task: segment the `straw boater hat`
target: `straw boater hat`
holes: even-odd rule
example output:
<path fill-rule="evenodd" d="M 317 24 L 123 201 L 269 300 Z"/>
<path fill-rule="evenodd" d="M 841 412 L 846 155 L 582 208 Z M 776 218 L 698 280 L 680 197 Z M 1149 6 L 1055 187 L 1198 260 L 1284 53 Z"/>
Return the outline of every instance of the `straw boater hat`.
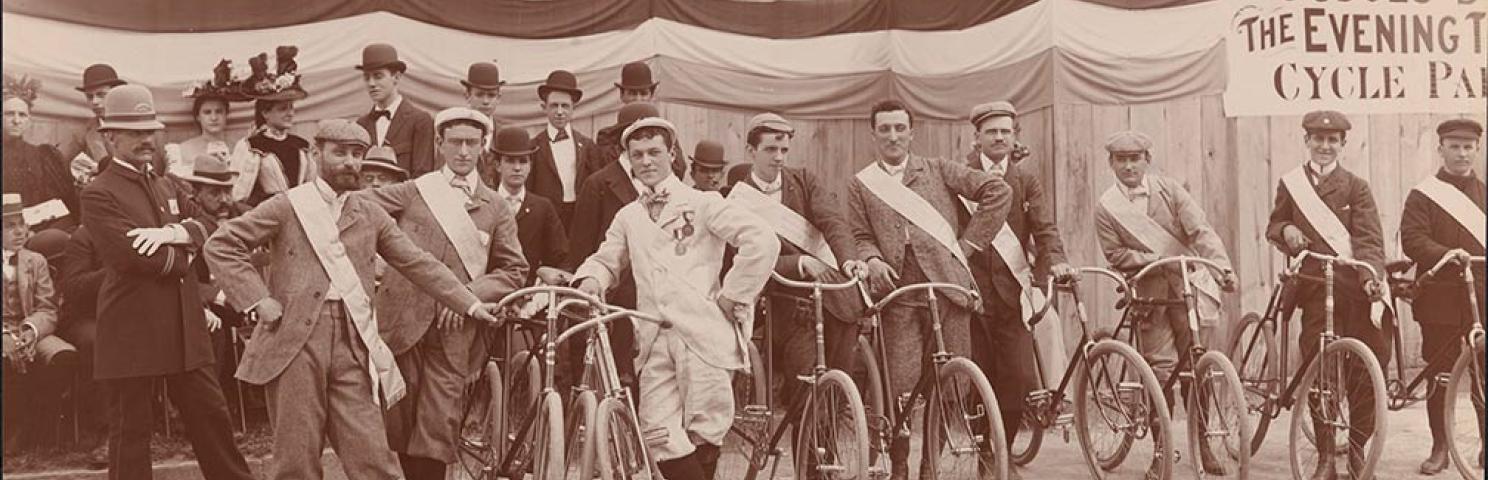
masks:
<path fill-rule="evenodd" d="M 434 120 L 435 133 L 439 132 L 446 123 L 457 121 L 470 121 L 479 124 L 482 128 L 482 135 L 490 135 L 493 126 L 491 119 L 484 114 L 466 107 L 452 107 L 441 111 L 436 114 Z"/>
<path fill-rule="evenodd" d="M 123 85 L 127 83 L 120 79 L 114 69 L 110 65 L 104 64 L 95 64 L 86 68 L 83 74 L 82 85 L 75 87 L 76 90 L 83 92 L 99 87 Z"/>
<path fill-rule="evenodd" d="M 113 130 L 162 130 L 165 126 L 157 120 L 152 94 L 145 86 L 125 84 L 113 89 L 104 97 L 104 111 L 99 128 L 100 131 Z"/>
<path fill-rule="evenodd" d="M 632 62 L 623 66 L 621 72 L 621 81 L 616 83 L 615 86 L 622 89 L 637 90 L 655 88 L 660 82 L 653 81 L 652 72 L 648 65 L 643 62 Z"/>
<path fill-rule="evenodd" d="M 230 187 L 234 185 L 233 181 L 239 173 L 232 170 L 227 160 L 218 156 L 207 154 L 200 154 L 195 160 L 192 173 L 182 178 L 192 184 L 225 187 Z"/>
<path fill-rule="evenodd" d="M 462 79 L 460 83 L 467 88 L 497 89 L 506 84 L 505 80 L 501 80 L 497 65 L 491 62 L 478 62 L 470 65 L 466 79 Z"/>
<path fill-rule="evenodd" d="M 0 202 L 4 204 L 0 208 L 3 208 L 3 217 L 17 216 L 22 215 L 23 207 L 22 196 L 18 193 L 7 193 L 3 194 L 3 201 Z"/>
<path fill-rule="evenodd" d="M 374 43 L 366 46 L 362 52 L 362 63 L 354 67 L 365 72 L 380 69 L 387 69 L 396 73 L 406 72 L 407 65 L 399 59 L 397 51 L 392 45 L 381 43 Z"/>
<path fill-rule="evenodd" d="M 495 137 L 492 150 L 499 156 L 525 157 L 536 152 L 538 147 L 531 145 L 530 139 L 525 129 L 514 126 L 507 126 L 499 130 Z"/>
<path fill-rule="evenodd" d="M 574 97 L 573 100 L 576 104 L 582 97 L 583 93 L 577 86 L 577 80 L 573 73 L 563 70 L 555 70 L 549 74 L 544 83 L 538 87 L 538 94 L 541 99 L 546 99 L 549 92 L 556 91 L 568 92 Z"/>
<path fill-rule="evenodd" d="M 408 179 L 408 172 L 403 168 L 397 164 L 396 155 L 392 147 L 384 146 L 377 146 L 367 150 L 362 166 L 363 171 L 370 168 L 383 170 L 394 173 L 402 180 Z"/>

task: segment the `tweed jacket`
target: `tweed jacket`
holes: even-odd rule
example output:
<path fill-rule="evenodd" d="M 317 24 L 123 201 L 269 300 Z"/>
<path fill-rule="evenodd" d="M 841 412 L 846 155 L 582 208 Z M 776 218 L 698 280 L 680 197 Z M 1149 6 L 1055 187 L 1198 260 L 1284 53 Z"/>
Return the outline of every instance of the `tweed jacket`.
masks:
<path fill-rule="evenodd" d="M 30 324 L 35 330 L 37 340 L 54 333 L 57 328 L 57 309 L 55 291 L 46 259 L 40 254 L 30 250 L 21 249 L 16 252 L 15 287 L 17 291 L 20 309 L 14 316 L 20 321 L 6 328 L 17 327 L 22 324 Z"/>
<path fill-rule="evenodd" d="M 1221 239 L 1206 219 L 1202 208 L 1178 180 L 1151 174 L 1145 176 L 1150 187 L 1147 215 L 1170 235 L 1194 251 L 1197 255 L 1228 267 L 1231 263 Z M 1105 257 L 1114 269 L 1131 274 L 1163 256 L 1150 250 L 1105 208 L 1097 206 L 1095 214 L 1098 239 Z M 1147 296 L 1163 294 L 1162 286 L 1167 286 L 1174 293 L 1182 291 L 1182 276 L 1175 268 L 1164 275 L 1149 276 L 1135 286 L 1137 293 Z"/>

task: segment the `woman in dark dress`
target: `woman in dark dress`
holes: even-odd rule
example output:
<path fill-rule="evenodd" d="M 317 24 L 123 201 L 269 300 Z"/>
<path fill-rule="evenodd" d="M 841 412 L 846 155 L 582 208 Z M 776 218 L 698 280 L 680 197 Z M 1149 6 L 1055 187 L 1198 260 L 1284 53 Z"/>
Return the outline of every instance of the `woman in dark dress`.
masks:
<path fill-rule="evenodd" d="M 35 145 L 23 139 L 31 124 L 31 110 L 40 85 L 39 81 L 25 77 L 19 79 L 6 75 L 4 81 L 3 100 L 3 181 L 3 193 L 20 193 L 27 208 L 44 205 L 35 211 L 49 219 L 27 219 L 36 222 L 32 227 L 33 232 L 56 227 L 70 232 L 77 224 L 78 200 L 77 191 L 67 165 L 57 148 L 51 145 Z"/>
<path fill-rule="evenodd" d="M 289 132 L 294 125 L 295 103 L 309 95 L 300 85 L 300 78 L 293 59 L 297 51 L 292 47 L 279 47 L 276 51 L 277 70 L 274 74 L 267 71 L 267 56 L 262 54 L 249 60 L 254 73 L 243 83 L 244 94 L 254 100 L 254 131 L 233 148 L 231 166 L 239 175 L 233 189 L 233 200 L 255 205 L 276 194 L 315 178 L 318 174 L 308 154 L 310 145 L 308 141 Z"/>

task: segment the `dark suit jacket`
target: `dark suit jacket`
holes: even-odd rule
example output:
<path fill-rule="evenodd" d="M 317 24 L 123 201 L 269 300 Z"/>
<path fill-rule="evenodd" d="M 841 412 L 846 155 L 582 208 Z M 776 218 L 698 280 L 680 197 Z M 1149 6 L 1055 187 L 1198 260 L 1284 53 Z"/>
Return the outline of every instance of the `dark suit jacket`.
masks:
<path fill-rule="evenodd" d="M 94 358 L 96 379 L 110 379 L 171 374 L 192 370 L 212 363 L 214 358 L 198 294 L 198 281 L 191 269 L 189 255 L 195 254 L 215 227 L 210 221 L 179 220 L 197 216 L 192 202 L 177 194 L 174 185 L 161 175 L 149 183 L 141 173 L 119 165 L 109 165 L 82 193 L 81 201 L 85 212 L 83 225 L 89 230 L 104 272 L 98 295 L 98 339 Z M 180 222 L 190 235 L 192 243 L 186 246 L 168 245 L 149 256 L 140 255 L 132 246 L 132 239 L 124 234 L 134 228 L 163 226 Z M 153 200 L 147 188 L 154 188 L 157 200 Z M 170 206 L 173 201 L 177 207 L 174 213 Z"/>
<path fill-rule="evenodd" d="M 1484 256 L 1484 249 L 1469 230 L 1463 227 L 1449 213 L 1423 194 L 1413 189 L 1406 198 L 1400 227 L 1401 243 L 1404 254 L 1417 264 L 1418 275 L 1435 265 L 1447 251 L 1461 248 L 1475 256 Z M 1447 266 L 1436 275 L 1440 281 L 1428 282 L 1418 288 L 1412 306 L 1415 319 L 1424 324 L 1456 326 L 1469 325 L 1473 318 L 1481 319 L 1482 312 L 1473 314 L 1465 297 L 1465 291 L 1459 280 L 1461 266 Z M 1435 176 L 1463 192 L 1481 210 L 1485 209 L 1485 183 L 1475 175 L 1464 179 L 1441 171 Z M 1481 309 L 1485 300 L 1485 286 L 1488 282 L 1482 269 L 1474 270 Z"/>
<path fill-rule="evenodd" d="M 611 163 L 589 177 L 582 184 L 575 207 L 571 225 L 567 231 L 569 242 L 568 256 L 562 268 L 572 272 L 589 256 L 595 252 L 604 239 L 607 230 L 619 210 L 638 198 L 638 193 L 625 171 L 617 161 Z M 635 303 L 635 287 L 632 275 L 622 275 L 608 294 L 608 300 L 619 306 L 633 307 Z"/>
<path fill-rule="evenodd" d="M 91 232 L 86 227 L 79 227 L 71 236 L 59 266 L 59 288 L 62 300 L 61 314 L 65 330 L 71 330 L 77 323 L 92 322 L 96 317 L 98 295 L 105 273 L 95 253 Z"/>
<path fill-rule="evenodd" d="M 799 214 L 820 231 L 839 263 L 857 259 L 857 249 L 843 211 L 843 205 L 837 195 L 807 170 L 787 167 L 781 170 L 781 204 Z M 824 292 L 824 305 L 834 317 L 845 322 L 856 323 L 864 308 L 860 293 L 854 289 Z M 798 266 L 802 256 L 810 256 L 810 253 L 780 238 L 780 252 L 773 270 L 785 277 L 798 280 L 802 279 Z M 753 175 L 745 175 L 741 181 L 759 190 Z M 790 310 L 777 308 L 773 311 L 778 315 L 788 315 Z M 773 293 L 784 289 L 768 283 L 767 288 Z M 838 282 L 847 280 L 846 276 L 829 281 Z M 798 295 L 807 292 L 791 292 Z"/>
<path fill-rule="evenodd" d="M 1379 215 L 1368 183 L 1340 166 L 1314 187 L 1322 201 L 1329 207 L 1348 231 L 1355 259 L 1371 264 L 1382 276 L 1384 272 L 1383 237 Z M 1309 240 L 1308 250 L 1331 255 L 1337 254 L 1305 218 L 1284 185 L 1279 184 L 1277 196 L 1267 228 L 1267 239 L 1289 256 L 1298 253 L 1286 250 L 1283 229 L 1289 225 L 1299 227 Z M 1336 269 L 1335 286 L 1336 296 L 1358 299 L 1366 298 L 1362 288 L 1365 273 L 1347 268 Z M 1322 285 L 1311 282 L 1303 282 L 1298 290 L 1298 300 L 1308 298 L 1315 292 L 1321 293 Z M 1302 272 L 1312 276 L 1321 276 L 1322 269 L 1317 262 L 1309 261 Z"/>
<path fill-rule="evenodd" d="M 1003 178 L 1011 190 L 1010 205 L 1006 221 L 1025 250 L 1033 254 L 1033 285 L 1042 285 L 1051 265 L 1067 262 L 1062 242 L 1049 201 L 1044 192 L 1039 175 L 1032 163 L 1019 161 L 1009 165 Z M 1007 305 L 1020 306 L 1021 287 L 1004 261 L 994 250 L 990 249 L 972 256 L 969 260 L 975 265 L 986 266 L 991 286 Z M 974 170 L 982 170 L 981 157 L 979 151 L 973 151 L 966 157 L 967 165 Z"/>
<path fill-rule="evenodd" d="M 538 194 L 549 200 L 556 206 L 563 203 L 563 186 L 559 177 L 552 151 L 552 144 L 545 125 L 542 132 L 531 140 L 532 147 L 537 149 L 532 158 L 532 167 L 526 185 L 528 192 Z M 605 164 L 605 159 L 600 158 L 599 150 L 592 140 L 570 125 L 569 129 L 575 144 L 575 153 L 576 171 L 574 187 L 576 195 L 586 179 Z"/>
<path fill-rule="evenodd" d="M 412 105 L 406 95 L 392 117 L 388 132 L 385 138 L 386 144 L 394 149 L 398 164 L 409 172 L 409 178 L 415 178 L 443 166 L 437 160 L 434 150 L 434 138 L 435 134 L 432 115 Z M 357 119 L 357 123 L 368 131 L 371 138 L 375 143 L 377 138 L 374 121 L 370 111 Z"/>
<path fill-rule="evenodd" d="M 958 238 L 984 250 L 989 250 L 991 241 L 1005 220 L 1010 206 L 1010 190 L 1001 178 L 966 167 L 964 163 L 937 158 L 912 156 L 906 160 L 903 184 L 929 202 L 951 225 Z M 854 178 L 848 186 L 849 220 L 857 246 L 858 258 L 865 259 L 880 257 L 897 272 L 903 274 L 906 246 L 912 248 L 927 279 L 933 282 L 952 283 L 974 289 L 976 285 L 970 273 L 941 244 L 870 191 Z M 958 196 L 977 201 L 980 207 L 965 224 L 957 220 L 966 213 Z M 961 307 L 969 309 L 977 308 L 960 295 L 949 295 L 950 299 Z M 876 163 L 864 168 L 880 168 Z"/>
<path fill-rule="evenodd" d="M 530 268 L 524 284 L 531 284 L 539 267 L 563 268 L 567 261 L 569 241 L 555 208 L 548 199 L 530 193 L 523 196 L 522 204 L 515 214 L 518 236 L 522 251 Z"/>

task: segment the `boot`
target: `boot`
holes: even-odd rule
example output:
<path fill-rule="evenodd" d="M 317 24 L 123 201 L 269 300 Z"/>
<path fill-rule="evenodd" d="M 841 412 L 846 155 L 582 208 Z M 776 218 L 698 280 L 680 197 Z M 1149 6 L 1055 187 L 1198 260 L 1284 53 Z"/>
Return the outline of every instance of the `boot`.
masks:
<path fill-rule="evenodd" d="M 1448 467 L 1449 458 L 1446 449 L 1434 446 L 1431 453 L 1425 461 L 1423 461 L 1419 467 L 1418 472 L 1423 475 L 1434 475 L 1443 471 Z"/>
<path fill-rule="evenodd" d="M 676 459 L 658 462 L 658 467 L 665 478 L 669 480 L 705 480 L 703 471 L 696 457 L 696 451 L 695 453 Z"/>
<path fill-rule="evenodd" d="M 1223 475 L 1227 473 L 1225 466 L 1217 459 L 1212 451 L 1211 447 L 1207 442 L 1200 446 L 1200 459 L 1202 467 L 1205 473 L 1212 475 Z"/>
<path fill-rule="evenodd" d="M 1338 477 L 1334 463 L 1335 457 L 1330 453 L 1320 454 L 1317 466 L 1310 480 L 1336 480 Z"/>
<path fill-rule="evenodd" d="M 696 450 L 693 455 L 697 458 L 705 479 L 714 479 L 721 451 L 719 446 L 704 443 L 696 446 Z"/>
<path fill-rule="evenodd" d="M 908 468 L 907 459 L 909 451 L 908 438 L 895 438 L 892 442 L 889 453 L 890 457 L 891 467 L 890 480 L 908 480 Z"/>

